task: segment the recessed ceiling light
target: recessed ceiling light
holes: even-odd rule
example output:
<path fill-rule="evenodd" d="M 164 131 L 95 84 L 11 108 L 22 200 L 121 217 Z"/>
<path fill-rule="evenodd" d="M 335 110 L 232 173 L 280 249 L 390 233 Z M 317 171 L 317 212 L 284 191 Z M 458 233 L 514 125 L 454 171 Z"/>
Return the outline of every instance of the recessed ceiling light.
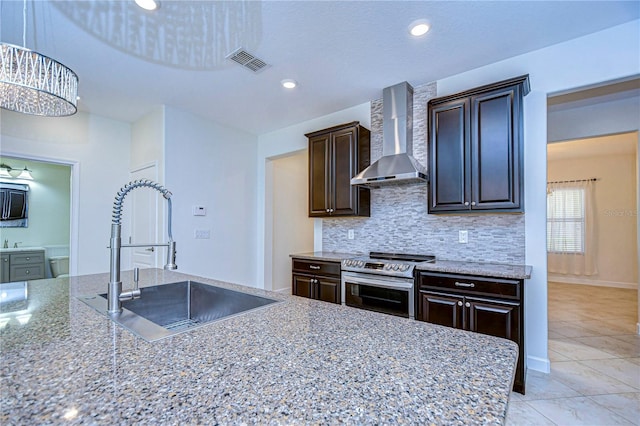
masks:
<path fill-rule="evenodd" d="M 295 80 L 291 79 L 285 79 L 281 81 L 281 84 L 284 88 L 291 89 L 295 88 L 297 86 L 297 82 Z"/>
<path fill-rule="evenodd" d="M 430 28 L 429 24 L 426 21 L 422 20 L 418 20 L 420 21 L 415 21 L 409 26 L 409 30 L 410 34 L 416 37 L 418 37 L 422 36 L 428 32 Z"/>
<path fill-rule="evenodd" d="M 158 9 L 159 7 L 159 1 L 157 0 L 135 0 L 135 3 L 140 7 L 146 10 L 152 11 Z"/>

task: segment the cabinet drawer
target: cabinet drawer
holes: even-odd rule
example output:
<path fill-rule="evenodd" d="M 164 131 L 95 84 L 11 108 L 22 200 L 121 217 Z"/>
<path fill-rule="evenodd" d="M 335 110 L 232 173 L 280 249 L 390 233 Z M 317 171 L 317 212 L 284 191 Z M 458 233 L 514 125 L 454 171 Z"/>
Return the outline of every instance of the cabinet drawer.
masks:
<path fill-rule="evenodd" d="M 15 254 L 11 254 L 11 265 L 16 265 L 37 264 L 44 264 L 44 252 L 24 252 L 26 253 Z"/>
<path fill-rule="evenodd" d="M 295 259 L 293 259 L 293 270 L 298 272 L 310 273 L 320 275 L 330 275 L 334 276 L 339 277 L 341 272 L 341 266 L 340 262 L 314 261 Z"/>
<path fill-rule="evenodd" d="M 29 280 L 44 279 L 44 267 L 42 263 L 38 265 L 11 265 L 10 276 L 10 281 L 24 281 Z"/>
<path fill-rule="evenodd" d="M 520 299 L 521 295 L 521 290 L 520 281 L 507 279 L 481 277 L 465 275 L 443 274 L 420 274 L 418 285 L 420 289 L 434 289 L 441 290 L 445 289 L 459 293 L 468 294 L 487 295 Z"/>

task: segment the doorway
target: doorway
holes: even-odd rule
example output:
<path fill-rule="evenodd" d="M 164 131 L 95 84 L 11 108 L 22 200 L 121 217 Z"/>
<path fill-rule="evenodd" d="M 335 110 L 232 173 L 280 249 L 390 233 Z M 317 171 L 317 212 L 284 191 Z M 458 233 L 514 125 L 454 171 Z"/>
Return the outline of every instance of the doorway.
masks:
<path fill-rule="evenodd" d="M 614 314 L 602 306 L 600 311 L 594 309 L 601 303 L 585 309 L 583 302 L 570 295 L 581 292 L 596 295 L 609 291 L 612 295 L 619 288 L 629 300 L 629 293 L 633 293 L 632 301 L 633 318 L 626 318 L 634 326 L 636 335 L 640 330 L 638 319 L 638 217 L 639 191 L 638 148 L 640 144 L 638 117 L 640 113 L 640 78 L 636 77 L 602 84 L 548 97 L 548 181 L 576 187 L 573 181 L 594 180 L 594 210 L 595 226 L 584 228 L 595 230 L 591 248 L 595 250 L 594 268 L 588 272 L 560 270 L 553 264 L 558 258 L 550 258 L 548 280 L 550 357 L 553 363 L 553 338 L 578 338 L 572 334 L 606 333 L 602 329 L 607 315 Z M 592 330 L 574 329 L 564 321 L 594 321 Z M 548 220 L 554 221 L 554 214 L 548 214 Z M 548 244 L 555 242 L 548 237 Z"/>
<path fill-rule="evenodd" d="M 77 270 L 74 241 L 73 235 L 74 231 L 73 223 L 74 213 L 74 165 L 50 159 L 20 157 L 3 155 L 0 159 L 0 163 L 12 169 L 11 176 L 15 175 L 14 170 L 18 171 L 25 168 L 31 171 L 32 179 L 23 180 L 19 177 L 4 177 L 2 182 L 19 183 L 29 185 L 28 227 L 10 228 L 0 228 L 2 244 L 6 241 L 8 247 L 41 247 L 45 249 L 45 278 L 52 278 L 52 273 L 48 258 L 56 256 L 69 256 L 69 273 L 73 275 Z"/>
<path fill-rule="evenodd" d="M 128 239 L 128 243 L 138 244 L 153 243 L 160 241 L 158 238 L 159 230 L 159 200 L 160 194 L 156 191 L 145 187 L 143 190 L 131 191 L 129 195 L 131 204 L 131 215 L 128 220 L 130 229 L 130 235 Z M 130 256 L 131 268 L 137 267 L 141 269 L 156 268 L 159 263 L 158 251 L 163 248 L 151 247 L 134 247 L 130 249 Z M 157 183 L 157 168 L 155 162 L 141 167 L 137 169 L 132 170 L 130 176 L 130 181 L 141 180 L 149 180 Z"/>
<path fill-rule="evenodd" d="M 290 253 L 313 252 L 314 242 L 314 220 L 308 216 L 308 159 L 307 150 L 301 150 L 293 154 L 268 161 L 271 170 L 272 182 L 271 204 L 272 208 L 271 220 L 273 228 L 271 246 L 271 289 L 275 291 L 290 291 L 291 285 L 291 268 Z"/>

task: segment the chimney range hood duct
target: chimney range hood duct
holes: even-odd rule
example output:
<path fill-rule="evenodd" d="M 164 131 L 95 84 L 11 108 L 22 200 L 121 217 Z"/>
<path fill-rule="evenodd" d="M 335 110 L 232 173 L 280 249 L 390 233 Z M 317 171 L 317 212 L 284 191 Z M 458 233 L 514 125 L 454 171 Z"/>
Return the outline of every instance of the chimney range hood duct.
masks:
<path fill-rule="evenodd" d="M 383 156 L 350 180 L 352 185 L 364 185 L 377 187 L 386 184 L 427 183 L 427 176 L 424 167 L 412 157 L 413 151 L 413 134 L 412 127 L 413 105 L 413 89 L 406 81 L 387 88 L 383 89 Z"/>

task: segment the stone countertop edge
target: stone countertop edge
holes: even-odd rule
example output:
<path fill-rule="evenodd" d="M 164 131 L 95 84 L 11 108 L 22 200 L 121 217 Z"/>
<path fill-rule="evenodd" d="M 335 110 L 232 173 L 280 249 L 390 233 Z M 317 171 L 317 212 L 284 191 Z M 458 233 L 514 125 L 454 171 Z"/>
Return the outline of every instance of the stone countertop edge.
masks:
<path fill-rule="evenodd" d="M 272 424 L 504 424 L 518 353 L 518 345 L 508 340 L 364 310 L 158 269 L 140 270 L 140 287 L 191 280 L 277 299 L 283 302 L 219 321 L 155 342 L 145 342 L 86 305 L 77 297 L 106 291 L 109 274 L 101 274 L 29 281 L 27 307 L 11 313 L 5 305 L 0 307 L 0 318 L 6 320 L 0 330 L 0 424 Z M 123 286 L 128 289 L 132 281 L 132 271 L 122 272 Z"/>
<path fill-rule="evenodd" d="M 494 264 L 490 263 L 484 263 L 461 261 L 437 260 L 432 263 L 424 262 L 416 265 L 416 270 L 423 271 L 441 272 L 463 274 L 477 275 L 501 278 L 522 279 L 530 279 L 533 267 L 526 265 Z"/>
<path fill-rule="evenodd" d="M 360 256 L 363 256 L 363 254 L 352 253 L 348 253 L 325 251 L 320 251 L 318 252 L 298 253 L 294 254 L 290 254 L 290 257 L 293 258 L 306 260 L 329 261 L 340 261 Z"/>

